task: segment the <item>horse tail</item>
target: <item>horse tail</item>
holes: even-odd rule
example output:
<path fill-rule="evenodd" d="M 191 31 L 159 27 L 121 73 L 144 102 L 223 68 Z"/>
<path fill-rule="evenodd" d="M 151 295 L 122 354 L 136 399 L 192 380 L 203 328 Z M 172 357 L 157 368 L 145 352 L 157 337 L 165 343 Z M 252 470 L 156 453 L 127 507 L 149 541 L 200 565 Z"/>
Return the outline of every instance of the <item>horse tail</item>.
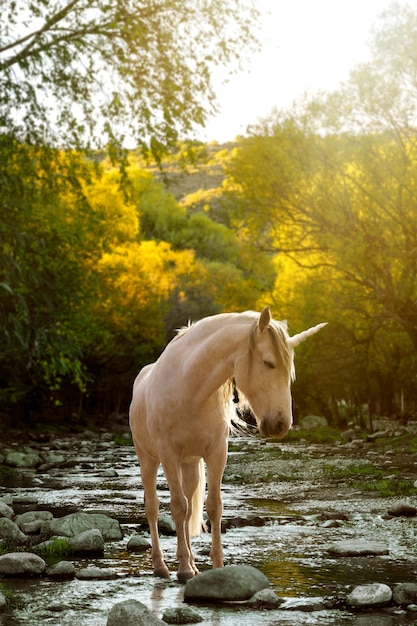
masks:
<path fill-rule="evenodd" d="M 189 529 L 190 537 L 196 537 L 201 534 L 202 530 L 207 531 L 203 516 L 203 511 L 205 495 L 206 480 L 204 460 L 200 458 L 199 467 L 199 481 L 192 497 L 192 513 L 189 522 Z"/>

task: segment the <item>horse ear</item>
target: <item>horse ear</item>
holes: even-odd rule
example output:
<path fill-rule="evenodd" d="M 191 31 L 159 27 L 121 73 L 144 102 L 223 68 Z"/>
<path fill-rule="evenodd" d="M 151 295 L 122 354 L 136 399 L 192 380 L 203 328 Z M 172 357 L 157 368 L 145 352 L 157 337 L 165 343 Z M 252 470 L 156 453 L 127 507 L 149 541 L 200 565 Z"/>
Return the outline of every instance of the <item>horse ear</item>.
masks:
<path fill-rule="evenodd" d="M 258 328 L 262 333 L 269 326 L 272 319 L 272 318 L 269 305 L 263 309 L 263 310 L 260 315 L 258 322 Z"/>
<path fill-rule="evenodd" d="M 289 342 L 292 348 L 296 348 L 299 344 L 306 340 L 307 338 L 316 333 L 322 328 L 327 325 L 327 322 L 321 323 L 311 328 L 293 336 L 294 337 L 290 337 Z"/>

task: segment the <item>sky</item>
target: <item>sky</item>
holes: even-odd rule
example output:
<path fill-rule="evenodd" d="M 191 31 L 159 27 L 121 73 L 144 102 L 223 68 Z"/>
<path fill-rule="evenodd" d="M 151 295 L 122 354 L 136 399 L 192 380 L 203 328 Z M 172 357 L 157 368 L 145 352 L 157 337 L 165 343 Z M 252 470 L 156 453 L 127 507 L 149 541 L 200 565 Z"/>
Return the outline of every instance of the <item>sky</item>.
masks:
<path fill-rule="evenodd" d="M 349 73 L 356 65 L 369 59 L 368 42 L 372 26 L 377 24 L 379 15 L 392 4 L 392 0 L 256 0 L 258 7 L 262 12 L 262 49 L 249 60 L 242 72 L 234 76 L 224 85 L 220 79 L 214 81 L 219 113 L 208 121 L 205 128 L 198 132 L 198 138 L 204 141 L 233 141 L 237 135 L 244 135 L 248 125 L 268 116 L 275 106 L 279 109 L 288 107 L 305 93 L 334 90 L 349 77 Z M 401 4 L 407 4 L 407 0 L 396 0 Z"/>

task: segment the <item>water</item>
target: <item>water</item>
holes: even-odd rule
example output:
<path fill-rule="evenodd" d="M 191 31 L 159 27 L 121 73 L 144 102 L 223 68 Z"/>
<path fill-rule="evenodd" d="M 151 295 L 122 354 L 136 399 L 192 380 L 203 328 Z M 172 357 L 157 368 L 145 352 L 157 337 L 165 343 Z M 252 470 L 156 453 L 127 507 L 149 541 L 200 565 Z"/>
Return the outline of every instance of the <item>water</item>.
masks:
<path fill-rule="evenodd" d="M 299 483 L 282 481 L 276 484 L 255 482 L 242 485 L 225 482 L 223 493 L 225 518 L 259 516 L 268 522 L 263 526 L 247 526 L 229 529 L 223 536 L 226 564 L 250 564 L 263 571 L 277 595 L 292 600 L 336 595 L 348 591 L 358 584 L 381 582 L 391 585 L 415 580 L 417 572 L 417 548 L 415 544 L 416 519 L 383 520 L 381 513 L 388 505 L 377 498 L 364 498 L 338 485 L 339 498 L 321 492 L 317 500 L 316 460 L 308 457 L 308 451 L 294 445 L 291 460 L 293 470 L 299 473 Z M 162 537 L 162 545 L 172 576 L 169 583 L 153 578 L 149 551 L 137 556 L 126 551 L 126 543 L 132 534 L 143 529 L 140 524 L 144 517 L 143 500 L 138 463 L 132 447 L 113 448 L 111 454 L 88 457 L 71 469 L 42 472 L 14 472 L 2 483 L 0 494 L 36 496 L 39 501 L 38 509 L 51 510 L 56 517 L 78 510 L 106 511 L 121 522 L 124 533 L 122 542 L 107 544 L 103 559 L 73 560 L 77 569 L 90 565 L 113 568 L 118 576 L 115 580 L 97 581 L 74 580 L 62 582 L 51 581 L 45 578 L 34 580 L 4 579 L 1 583 L 2 590 L 13 596 L 16 609 L 0 614 L 0 626 L 38 625 L 65 626 L 105 626 L 110 609 L 115 603 L 131 598 L 141 601 L 160 617 L 165 609 L 183 604 L 183 586 L 176 582 L 176 546 L 174 537 Z M 294 610 L 254 611 L 243 606 L 199 606 L 195 608 L 204 619 L 203 624 L 234 625 L 288 625 L 292 626 L 350 624 L 357 626 L 397 626 L 410 623 L 410 614 L 394 614 L 380 611 L 361 614 L 340 610 L 306 611 Z M 331 558 L 326 550 L 330 542 L 356 537 L 388 542 L 390 553 L 388 557 Z M 202 570 L 209 568 L 210 535 L 204 534 L 193 543 L 198 567 Z M 319 513 L 336 510 L 348 513 L 349 519 L 336 528 L 323 528 Z M 158 491 L 162 512 L 169 512 L 169 492 L 161 472 L 158 477 Z M 234 454 L 230 464 L 244 463 L 244 455 Z M 105 469 L 116 469 L 118 476 L 111 477 L 103 475 Z M 310 462 L 314 484 L 305 477 Z M 276 466 L 276 474 L 283 475 L 282 466 Z"/>

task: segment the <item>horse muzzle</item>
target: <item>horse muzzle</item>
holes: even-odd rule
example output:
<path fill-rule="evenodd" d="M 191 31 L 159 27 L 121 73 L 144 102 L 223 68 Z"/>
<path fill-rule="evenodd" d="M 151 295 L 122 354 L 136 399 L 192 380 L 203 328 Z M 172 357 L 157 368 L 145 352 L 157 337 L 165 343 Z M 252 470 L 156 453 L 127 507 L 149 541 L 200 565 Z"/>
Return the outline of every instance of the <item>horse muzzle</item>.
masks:
<path fill-rule="evenodd" d="M 262 419 L 259 425 L 259 429 L 262 436 L 268 438 L 283 438 L 291 427 L 292 423 L 292 418 L 291 414 L 287 419 L 281 412 L 279 415 L 273 418 L 269 417 L 266 417 Z"/>

